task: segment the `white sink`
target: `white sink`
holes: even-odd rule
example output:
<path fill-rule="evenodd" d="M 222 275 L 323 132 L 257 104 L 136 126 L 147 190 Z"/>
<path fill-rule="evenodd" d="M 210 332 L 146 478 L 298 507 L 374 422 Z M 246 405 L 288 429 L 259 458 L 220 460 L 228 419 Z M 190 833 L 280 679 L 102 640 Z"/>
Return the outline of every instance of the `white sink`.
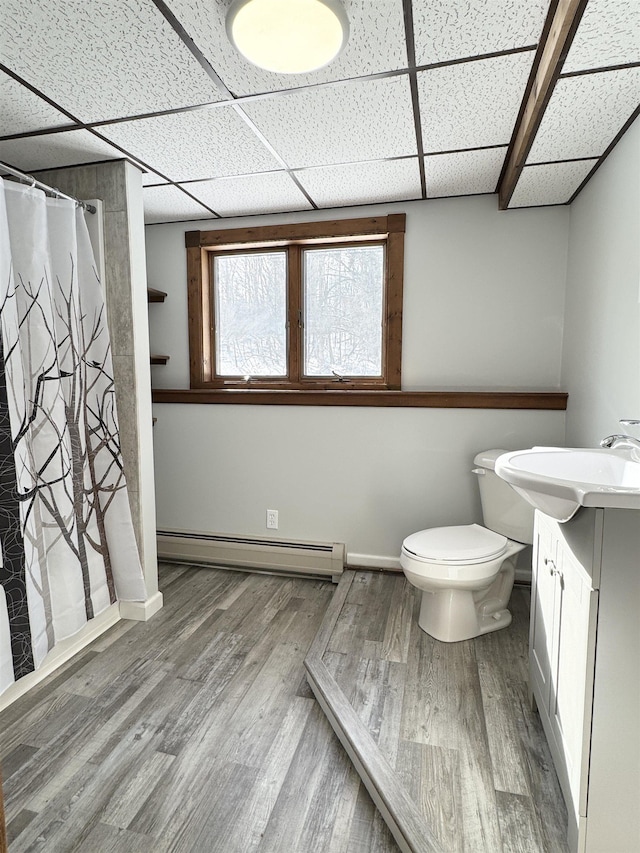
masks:
<path fill-rule="evenodd" d="M 612 449 L 536 447 L 526 450 L 505 453 L 496 460 L 495 471 L 532 505 L 548 515 L 562 522 L 570 519 L 581 506 L 640 509 L 640 455 L 637 450 L 628 447 Z"/>

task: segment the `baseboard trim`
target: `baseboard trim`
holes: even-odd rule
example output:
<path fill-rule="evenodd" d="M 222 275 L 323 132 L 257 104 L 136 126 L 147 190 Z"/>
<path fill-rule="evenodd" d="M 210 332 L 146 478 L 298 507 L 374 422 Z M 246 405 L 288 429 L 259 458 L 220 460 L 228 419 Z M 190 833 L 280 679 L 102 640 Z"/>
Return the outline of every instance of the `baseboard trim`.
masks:
<path fill-rule="evenodd" d="M 118 622 L 121 618 L 119 604 L 116 602 L 96 617 L 88 622 L 82 629 L 66 639 L 59 642 L 47 655 L 38 669 L 24 676 L 6 689 L 0 697 L 0 712 L 6 708 L 41 682 Z"/>
<path fill-rule="evenodd" d="M 305 659 L 305 667 L 309 684 L 318 702 L 395 839 L 402 853 L 444 853 L 443 849 L 415 804 L 403 787 L 397 775 L 384 756 L 322 660 L 325 651 L 353 580 L 354 572 L 345 571 L 333 596 L 322 623 Z"/>
<path fill-rule="evenodd" d="M 161 592 L 157 592 L 146 600 L 142 602 L 134 601 L 119 601 L 120 617 L 124 619 L 138 621 L 147 621 L 163 607 L 163 596 Z"/>

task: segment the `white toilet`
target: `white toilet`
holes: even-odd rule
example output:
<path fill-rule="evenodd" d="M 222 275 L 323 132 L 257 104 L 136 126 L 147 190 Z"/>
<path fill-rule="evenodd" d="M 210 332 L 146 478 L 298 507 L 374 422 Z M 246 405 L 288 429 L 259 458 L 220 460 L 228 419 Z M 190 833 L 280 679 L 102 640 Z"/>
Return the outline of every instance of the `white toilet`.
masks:
<path fill-rule="evenodd" d="M 504 450 L 489 450 L 478 454 L 473 461 L 477 467 L 473 470 L 479 480 L 484 527 L 476 524 L 435 528 L 420 531 L 409 536 L 403 542 L 400 561 L 405 577 L 422 592 L 419 626 L 432 637 L 445 642 L 466 640 L 508 626 L 511 622 L 511 615 L 507 607 L 513 586 L 517 554 L 533 541 L 533 508 L 506 483 L 495 474 L 495 461 Z"/>

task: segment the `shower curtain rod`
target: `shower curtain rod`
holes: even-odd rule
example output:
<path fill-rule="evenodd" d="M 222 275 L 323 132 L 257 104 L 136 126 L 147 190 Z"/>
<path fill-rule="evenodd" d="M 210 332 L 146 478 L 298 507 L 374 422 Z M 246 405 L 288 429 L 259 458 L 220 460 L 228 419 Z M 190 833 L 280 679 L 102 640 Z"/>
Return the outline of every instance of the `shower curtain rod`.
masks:
<path fill-rule="evenodd" d="M 22 172 L 0 161 L 0 171 L 5 171 L 16 177 L 21 181 L 29 184 L 55 196 L 60 198 L 64 198 L 72 201 L 83 208 L 89 213 L 96 214 L 96 207 L 92 205 L 77 199 L 62 192 L 58 188 L 53 188 L 37 180 L 32 176 Z"/>

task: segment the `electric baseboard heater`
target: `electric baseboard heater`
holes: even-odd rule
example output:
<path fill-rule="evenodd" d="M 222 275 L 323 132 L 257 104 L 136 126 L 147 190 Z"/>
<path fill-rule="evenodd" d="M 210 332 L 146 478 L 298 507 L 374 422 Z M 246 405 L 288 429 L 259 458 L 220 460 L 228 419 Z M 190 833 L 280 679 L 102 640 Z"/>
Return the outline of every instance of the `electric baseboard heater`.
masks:
<path fill-rule="evenodd" d="M 346 549 L 344 543 L 330 543 L 265 539 L 189 531 L 169 530 L 158 530 L 157 535 L 158 560 L 241 569 L 314 577 L 330 578 L 337 583 L 344 570 Z"/>

